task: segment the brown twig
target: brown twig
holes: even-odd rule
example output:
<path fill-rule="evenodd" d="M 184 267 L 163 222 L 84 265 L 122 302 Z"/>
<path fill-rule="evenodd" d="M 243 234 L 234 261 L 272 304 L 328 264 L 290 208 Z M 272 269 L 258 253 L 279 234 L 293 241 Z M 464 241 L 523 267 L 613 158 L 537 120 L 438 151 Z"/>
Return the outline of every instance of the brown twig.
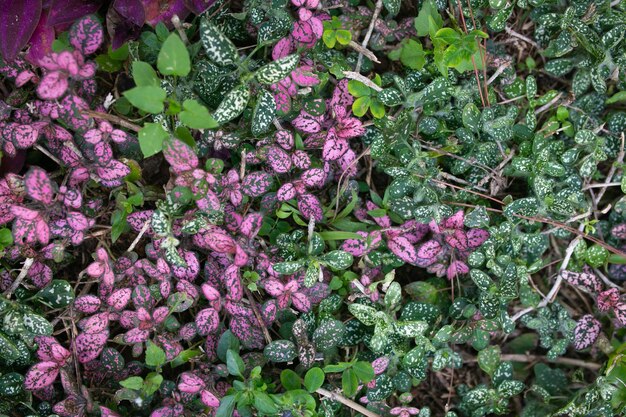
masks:
<path fill-rule="evenodd" d="M 374 83 L 373 81 L 357 72 L 349 71 L 344 71 L 343 74 L 346 78 L 356 80 L 361 82 L 370 88 L 378 92 L 382 91 L 382 88 Z"/>
<path fill-rule="evenodd" d="M 374 53 L 361 45 L 351 40 L 348 45 L 350 47 L 360 54 L 364 55 L 365 56 L 372 61 L 376 63 L 380 63 L 380 62 Z"/>
<path fill-rule="evenodd" d="M 98 112 L 90 110 L 84 110 L 80 112 L 86 116 L 92 117 L 97 119 L 106 120 L 117 124 L 128 129 L 138 132 L 141 130 L 141 126 L 135 124 L 125 119 L 115 115 L 106 113 Z"/>
<path fill-rule="evenodd" d="M 551 363 L 580 367 L 595 371 L 599 370 L 602 366 L 602 365 L 595 363 L 573 358 L 559 357 L 553 360 L 548 359 L 546 356 L 522 354 L 502 354 L 500 358 L 502 361 L 523 362 L 523 363 L 530 362 L 537 362 L 539 361 Z M 464 357 L 465 362 L 476 362 L 479 360 L 475 357 Z"/>
<path fill-rule="evenodd" d="M 34 258 L 26 258 L 19 274 L 8 290 L 3 294 L 7 299 L 11 297 L 12 294 L 19 286 L 28 273 L 34 262 Z"/>
<path fill-rule="evenodd" d="M 151 221 L 150 220 L 146 220 L 143 225 L 139 232 L 139 233 L 133 241 L 127 250 L 127 252 L 132 252 L 150 226 Z"/>
<path fill-rule="evenodd" d="M 371 411 L 357 403 L 337 393 L 332 392 L 327 390 L 323 388 L 319 388 L 315 391 L 321 395 L 329 398 L 333 400 L 341 403 L 355 411 L 364 415 L 368 417 L 380 417 L 379 415 Z"/>
<path fill-rule="evenodd" d="M 256 303 L 250 290 L 244 284 L 243 288 L 250 303 L 250 305 L 256 317 L 260 327 L 268 344 L 272 342 L 272 339 L 267 328 L 260 312 L 257 307 Z"/>
<path fill-rule="evenodd" d="M 364 39 L 362 43 L 362 48 L 367 49 L 368 44 L 375 26 L 375 24 L 382 10 L 383 4 L 383 0 L 377 0 L 372 18 Z M 359 74 L 361 67 L 363 58 L 363 54 L 360 52 L 358 57 L 355 71 Z"/>

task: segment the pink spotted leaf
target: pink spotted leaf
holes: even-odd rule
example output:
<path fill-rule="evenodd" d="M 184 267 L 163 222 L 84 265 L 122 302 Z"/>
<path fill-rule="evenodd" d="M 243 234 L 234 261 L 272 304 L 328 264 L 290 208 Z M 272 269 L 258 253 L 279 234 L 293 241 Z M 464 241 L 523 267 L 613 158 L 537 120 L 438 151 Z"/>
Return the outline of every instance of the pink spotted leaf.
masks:
<path fill-rule="evenodd" d="M 70 29 L 69 34 L 70 43 L 79 51 L 86 55 L 93 54 L 101 45 L 104 39 L 104 33 L 102 25 L 95 15 L 86 15 L 78 21 L 74 23 Z"/>
<path fill-rule="evenodd" d="M 601 323 L 590 314 L 584 316 L 578 321 L 574 330 L 574 347 L 578 350 L 582 350 L 591 346 L 597 339 L 601 330 Z"/>
<path fill-rule="evenodd" d="M 170 165 L 173 171 L 178 174 L 195 169 L 198 165 L 198 159 L 193 149 L 187 144 L 176 138 L 172 138 L 163 142 L 163 155 Z"/>
<path fill-rule="evenodd" d="M 29 197 L 46 205 L 50 205 L 53 200 L 54 196 L 54 187 L 46 172 L 42 169 L 37 167 L 33 167 L 25 174 L 24 181 L 26 191 Z"/>
<path fill-rule="evenodd" d="M 56 362 L 50 361 L 43 361 L 45 362 L 40 362 L 32 366 L 25 375 L 24 386 L 27 390 L 40 390 L 52 384 L 56 379 L 58 375 L 60 367 Z"/>

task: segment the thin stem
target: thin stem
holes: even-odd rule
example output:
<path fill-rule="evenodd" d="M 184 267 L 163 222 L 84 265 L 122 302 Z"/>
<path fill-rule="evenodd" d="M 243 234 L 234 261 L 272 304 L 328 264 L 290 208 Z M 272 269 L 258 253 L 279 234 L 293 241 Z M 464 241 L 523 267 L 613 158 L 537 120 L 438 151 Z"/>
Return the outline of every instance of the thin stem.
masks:
<path fill-rule="evenodd" d="M 362 45 L 363 48 L 366 49 L 370 39 L 375 26 L 375 24 L 382 10 L 383 4 L 383 0 L 377 0 L 372 18 L 364 39 Z M 363 58 L 363 54 L 359 53 L 356 67 L 355 72 L 359 73 L 362 65 Z"/>
<path fill-rule="evenodd" d="M 11 286 L 4 294 L 4 295 L 8 300 L 12 294 L 19 286 L 28 273 L 34 262 L 34 258 L 26 258 L 20 273 Z"/>
<path fill-rule="evenodd" d="M 106 113 L 98 112 L 90 110 L 84 110 L 80 112 L 86 116 L 92 117 L 98 119 L 110 121 L 128 129 L 138 132 L 141 130 L 141 126 L 135 124 L 125 119 L 115 115 Z"/>
<path fill-rule="evenodd" d="M 357 403 L 341 395 L 327 390 L 322 388 L 320 388 L 315 391 L 321 395 L 329 398 L 333 400 L 341 403 L 355 411 L 356 411 L 368 417 L 380 417 L 379 415 L 371 411 Z"/>

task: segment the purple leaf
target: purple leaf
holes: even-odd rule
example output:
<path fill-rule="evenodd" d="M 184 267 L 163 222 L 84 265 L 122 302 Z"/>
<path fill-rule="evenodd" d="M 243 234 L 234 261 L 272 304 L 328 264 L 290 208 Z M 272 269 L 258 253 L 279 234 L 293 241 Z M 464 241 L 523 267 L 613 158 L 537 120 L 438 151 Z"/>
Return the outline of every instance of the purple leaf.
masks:
<path fill-rule="evenodd" d="M 308 187 L 322 187 L 326 179 L 326 174 L 322 168 L 312 168 L 302 173 L 301 178 L 304 184 Z"/>
<path fill-rule="evenodd" d="M 297 194 L 296 189 L 292 183 L 285 183 L 278 189 L 277 194 L 277 199 L 280 201 L 287 201 L 292 199 L 296 197 Z"/>
<path fill-rule="evenodd" d="M 446 234 L 444 238 L 447 244 L 456 249 L 460 251 L 464 251 L 468 249 L 468 239 L 466 234 L 464 230 L 460 230 L 456 229 L 450 234 Z"/>
<path fill-rule="evenodd" d="M 463 210 L 458 210 L 454 215 L 449 217 L 442 220 L 441 225 L 443 228 L 450 229 L 462 229 L 464 222 L 464 214 Z"/>
<path fill-rule="evenodd" d="M 48 25 L 53 26 L 70 23 L 75 21 L 83 16 L 96 12 L 101 5 L 101 2 L 96 0 L 52 0 L 49 8 Z"/>
<path fill-rule="evenodd" d="M 578 322 L 574 330 L 574 347 L 578 350 L 582 350 L 591 346 L 597 339 L 601 330 L 601 325 L 599 321 L 594 318 L 592 314 L 589 314 L 582 317 Z"/>
<path fill-rule="evenodd" d="M 78 336 L 75 341 L 75 347 L 78 361 L 81 363 L 86 363 L 97 358 L 102 351 L 107 341 L 109 331 L 105 331 L 100 333 L 92 334 L 83 333 Z"/>
<path fill-rule="evenodd" d="M 298 85 L 304 87 L 310 87 L 319 84 L 320 81 L 318 76 L 314 72 L 312 66 L 304 65 L 299 67 L 292 71 L 291 76 L 294 82 Z"/>
<path fill-rule="evenodd" d="M 294 137 L 292 132 L 285 130 L 278 130 L 274 136 L 276 144 L 277 144 L 286 150 L 291 150 L 294 145 Z"/>
<path fill-rule="evenodd" d="M 419 247 L 417 254 L 418 260 L 418 265 L 423 267 L 428 266 L 436 262 L 438 254 L 439 255 L 443 249 L 440 243 L 434 240 L 429 240 Z"/>
<path fill-rule="evenodd" d="M 626 303 L 623 303 L 619 302 L 614 308 L 614 313 L 619 323 L 622 327 L 626 326 Z"/>
<path fill-rule="evenodd" d="M 288 154 L 284 150 L 277 146 L 270 146 L 267 152 L 266 158 L 268 163 L 273 170 L 277 173 L 286 173 L 290 171 L 292 167 L 290 158 Z"/>
<path fill-rule="evenodd" d="M 599 310 L 605 312 L 614 307 L 618 304 L 620 297 L 620 291 L 616 288 L 610 288 L 610 289 L 600 292 L 597 297 L 597 304 Z"/>
<path fill-rule="evenodd" d="M 37 355 L 40 360 L 56 362 L 58 364 L 63 365 L 71 355 L 70 352 L 59 344 L 54 337 L 48 336 L 38 336 L 34 338 L 38 345 Z"/>
<path fill-rule="evenodd" d="M 104 332 L 108 328 L 109 322 L 109 312 L 102 312 L 86 318 L 78 322 L 78 327 L 85 333 L 90 334 L 94 334 Z"/>
<path fill-rule="evenodd" d="M 294 151 L 291 158 L 294 165 L 298 168 L 305 170 L 309 168 L 311 164 L 311 160 L 307 152 L 301 150 L 297 150 L 295 151 Z"/>
<path fill-rule="evenodd" d="M 322 128 L 320 123 L 316 118 L 305 112 L 301 110 L 301 112 L 296 118 L 292 120 L 292 125 L 297 129 L 305 133 L 315 133 L 320 132 L 321 128 Z"/>
<path fill-rule="evenodd" d="M 240 272 L 238 267 L 234 265 L 230 265 L 226 270 L 224 274 L 224 284 L 226 288 L 228 294 L 231 300 L 238 301 L 243 298 L 243 288 L 240 277 Z"/>
<path fill-rule="evenodd" d="M 42 14 L 36 28 L 31 37 L 30 41 L 31 45 L 25 58 L 33 64 L 38 64 L 38 62 L 52 51 L 52 44 L 55 38 L 55 32 L 53 27 L 48 24 L 49 19 L 44 12 Z"/>
<path fill-rule="evenodd" d="M 172 266 L 171 270 L 174 276 L 179 279 L 184 280 L 192 281 L 198 276 L 200 269 L 200 264 L 197 256 L 194 252 L 185 250 L 179 250 L 180 255 L 184 260 L 186 264 L 186 267 L 178 266 Z"/>
<path fill-rule="evenodd" d="M 564 270 L 560 272 L 561 278 L 570 284 L 575 286 L 587 292 L 594 293 L 598 292 L 602 290 L 603 286 L 601 281 L 595 274 L 587 272 L 576 272 Z"/>
<path fill-rule="evenodd" d="M 331 161 L 339 159 L 344 154 L 348 151 L 349 147 L 349 143 L 346 139 L 338 138 L 329 134 L 328 138 L 325 143 L 323 148 L 322 157 L 324 160 Z"/>
<path fill-rule="evenodd" d="M 27 149 L 33 146 L 36 142 L 39 136 L 39 131 L 35 128 L 31 126 L 27 125 L 16 125 L 11 130 L 11 140 L 15 147 L 19 149 Z"/>
<path fill-rule="evenodd" d="M 294 48 L 292 38 L 289 36 L 279 40 L 274 47 L 272 51 L 272 56 L 273 60 L 277 60 L 286 56 L 289 55 Z"/>
<path fill-rule="evenodd" d="M 171 18 L 176 14 L 182 21 L 186 18 L 190 11 L 185 6 L 183 0 L 141 0 L 143 4 L 146 16 L 146 22 L 152 26 L 156 26 L 157 23 L 162 22 L 171 28 Z"/>
<path fill-rule="evenodd" d="M 27 275 L 31 280 L 34 285 L 38 288 L 43 288 L 49 284 L 53 278 L 53 274 L 51 268 L 43 263 L 36 260 L 28 271 Z"/>
<path fill-rule="evenodd" d="M 258 197 L 263 195 L 271 188 L 272 184 L 272 178 L 270 174 L 260 171 L 249 173 L 242 181 L 241 191 L 245 194 L 252 197 Z"/>
<path fill-rule="evenodd" d="M 123 338 L 124 342 L 133 344 L 136 343 L 141 343 L 147 341 L 150 334 L 149 331 L 137 328 L 133 328 L 124 334 Z"/>
<path fill-rule="evenodd" d="M 178 384 L 178 388 L 180 392 L 195 394 L 201 391 L 206 385 L 204 381 L 198 376 L 190 372 L 185 372 L 180 375 L 180 379 Z"/>
<path fill-rule="evenodd" d="M 198 165 L 198 159 L 194 151 L 190 146 L 176 138 L 172 138 L 172 139 L 164 141 L 163 146 L 163 155 L 170 165 L 173 171 L 177 174 L 195 169 Z"/>
<path fill-rule="evenodd" d="M 249 213 L 244 219 L 240 227 L 240 231 L 242 234 L 250 239 L 254 238 L 258 233 L 262 225 L 263 221 L 263 216 L 258 213 Z"/>
<path fill-rule="evenodd" d="M 298 209 L 302 215 L 306 220 L 313 219 L 318 222 L 323 220 L 323 209 L 321 204 L 317 197 L 311 194 L 303 194 L 298 197 Z"/>
<path fill-rule="evenodd" d="M 219 324 L 219 316 L 216 310 L 212 308 L 208 308 L 202 310 L 198 312 L 195 318 L 195 322 L 197 329 L 199 335 L 204 336 L 208 335 L 216 330 Z"/>
<path fill-rule="evenodd" d="M 69 39 L 71 44 L 79 51 L 85 55 L 93 54 L 99 48 L 102 43 L 104 38 L 104 34 L 102 26 L 100 22 L 95 15 L 88 15 L 73 24 L 69 32 Z"/>
<path fill-rule="evenodd" d="M 88 294 L 77 297 L 74 301 L 74 308 L 80 312 L 87 314 L 92 314 L 99 310 L 101 304 L 101 300 L 97 296 Z"/>
<path fill-rule="evenodd" d="M 122 288 L 114 291 L 107 299 L 107 304 L 115 310 L 120 311 L 124 309 L 127 306 L 131 299 L 132 290 L 129 288 Z"/>
<path fill-rule="evenodd" d="M 216 408 L 219 407 L 220 403 L 219 399 L 212 393 L 206 389 L 201 391 L 201 400 L 204 405 L 208 407 Z"/>
<path fill-rule="evenodd" d="M 185 6 L 193 13 L 197 15 L 201 14 L 209 8 L 216 0 L 184 0 Z"/>
<path fill-rule="evenodd" d="M 47 100 L 55 100 L 61 97 L 67 91 L 68 85 L 68 76 L 60 71 L 51 71 L 44 75 L 37 88 L 37 92 L 40 98 Z"/>
<path fill-rule="evenodd" d="M 387 244 L 388 248 L 397 256 L 402 260 L 408 263 L 413 265 L 417 264 L 418 260 L 418 254 L 415 248 L 408 239 L 402 236 L 398 236 L 388 241 Z"/>
<path fill-rule="evenodd" d="M 102 184 L 109 187 L 117 186 L 121 184 L 123 178 L 127 176 L 130 172 L 130 168 L 126 165 L 118 160 L 113 159 L 104 167 L 100 167 L 96 168 L 96 173 L 101 180 Z"/>
<path fill-rule="evenodd" d="M 467 243 L 470 248 L 476 248 L 483 244 L 490 236 L 489 232 L 483 229 L 471 229 L 466 233 L 467 237 Z"/>
<path fill-rule="evenodd" d="M 28 390 L 37 390 L 42 389 L 52 384 L 58 376 L 59 370 L 59 366 L 56 362 L 48 361 L 35 364 L 31 367 L 25 376 L 24 387 Z"/>
<path fill-rule="evenodd" d="M 469 268 L 465 262 L 458 260 L 453 260 L 446 270 L 447 278 L 450 280 L 454 279 L 457 275 L 462 274 L 466 274 L 469 272 Z"/>
<path fill-rule="evenodd" d="M 304 293 L 297 292 L 292 294 L 292 302 L 294 307 L 298 310 L 302 312 L 308 312 L 311 308 L 310 300 L 309 299 Z"/>
<path fill-rule="evenodd" d="M 42 12 L 42 0 L 0 0 L 0 40 L 0 53 L 6 62 L 10 62 L 14 60 L 18 54 L 28 43 L 36 28 Z"/>

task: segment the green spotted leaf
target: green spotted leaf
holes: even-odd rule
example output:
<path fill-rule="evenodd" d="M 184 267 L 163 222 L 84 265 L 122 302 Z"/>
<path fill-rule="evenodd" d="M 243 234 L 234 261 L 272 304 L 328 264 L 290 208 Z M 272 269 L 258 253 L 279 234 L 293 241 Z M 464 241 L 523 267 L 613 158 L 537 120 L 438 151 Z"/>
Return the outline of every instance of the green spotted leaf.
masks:
<path fill-rule="evenodd" d="M 256 79 L 262 84 L 267 84 L 265 85 L 273 84 L 283 79 L 291 73 L 295 68 L 299 60 L 299 54 L 292 54 L 269 63 L 257 70 L 255 74 Z"/>
<path fill-rule="evenodd" d="M 209 59 L 216 64 L 222 66 L 236 63 L 239 57 L 235 46 L 226 35 L 207 19 L 203 18 L 200 24 L 200 36 L 202 44 Z"/>
<path fill-rule="evenodd" d="M 273 94 L 265 90 L 261 90 L 254 110 L 252 121 L 251 130 L 254 135 L 258 136 L 266 132 L 270 127 L 275 116 L 276 108 L 276 103 Z"/>
<path fill-rule="evenodd" d="M 250 91 L 247 85 L 240 85 L 229 92 L 214 112 L 214 118 L 219 124 L 223 124 L 239 116 L 244 110 L 250 98 Z"/>

